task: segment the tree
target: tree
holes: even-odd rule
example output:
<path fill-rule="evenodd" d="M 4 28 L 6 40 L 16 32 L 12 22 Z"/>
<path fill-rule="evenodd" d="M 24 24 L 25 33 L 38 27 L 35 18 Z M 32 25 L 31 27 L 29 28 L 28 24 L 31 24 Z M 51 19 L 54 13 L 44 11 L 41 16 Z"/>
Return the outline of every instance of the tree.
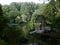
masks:
<path fill-rule="evenodd" d="M 4 29 L 7 28 L 7 24 L 8 20 L 4 15 L 2 8 L 2 5 L 0 3 L 0 44 L 2 45 L 6 45 L 6 41 L 5 43 L 3 36 L 4 38 L 4 33 L 2 33 L 6 30 Z"/>
<path fill-rule="evenodd" d="M 50 22 L 51 31 L 53 36 L 56 38 L 60 38 L 59 33 L 60 35 L 60 27 L 59 29 L 60 25 L 59 22 L 60 24 L 60 10 L 59 12 L 60 8 L 60 4 L 59 6 L 60 2 L 60 0 L 50 0 L 50 1 L 47 5 L 45 10 L 47 11 L 44 11 L 45 15 L 45 16 L 47 19 L 48 22 L 47 22 L 49 25 L 48 21 L 49 23 Z M 56 32 L 55 33 L 55 31 L 56 31 Z"/>
<path fill-rule="evenodd" d="M 0 5 L 0 37 L 2 34 L 2 32 L 7 25 L 7 21 L 6 16 L 5 18 L 3 13 L 1 3 Z"/>

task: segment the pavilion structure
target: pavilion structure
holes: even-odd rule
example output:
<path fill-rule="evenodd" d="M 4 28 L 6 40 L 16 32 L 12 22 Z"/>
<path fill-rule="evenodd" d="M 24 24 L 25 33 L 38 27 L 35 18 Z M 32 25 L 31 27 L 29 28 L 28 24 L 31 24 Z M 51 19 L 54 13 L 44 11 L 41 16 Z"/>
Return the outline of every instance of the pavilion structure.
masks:
<path fill-rule="evenodd" d="M 36 16 L 35 20 L 34 20 L 34 27 L 35 27 L 35 30 L 31 32 L 30 32 L 30 34 L 33 34 L 33 33 L 43 33 L 45 30 L 50 30 L 50 28 L 49 27 L 47 27 L 47 25 L 46 25 L 46 18 L 43 15 L 38 15 L 38 16 Z M 46 27 L 47 27 L 47 28 Z M 49 28 L 49 29 L 48 28 Z"/>

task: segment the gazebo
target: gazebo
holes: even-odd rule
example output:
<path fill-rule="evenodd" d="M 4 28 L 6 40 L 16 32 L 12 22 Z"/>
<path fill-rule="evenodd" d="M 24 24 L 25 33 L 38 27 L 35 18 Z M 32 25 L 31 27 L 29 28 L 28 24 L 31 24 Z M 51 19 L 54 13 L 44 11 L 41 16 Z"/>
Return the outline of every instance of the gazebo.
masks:
<path fill-rule="evenodd" d="M 46 18 L 42 15 L 37 15 L 34 21 L 34 25 L 35 29 L 34 31 L 30 32 L 30 34 L 37 33 L 42 33 L 46 30 L 51 30 L 47 28 L 49 27 L 46 28 L 47 24 L 46 26 Z"/>
<path fill-rule="evenodd" d="M 40 15 L 36 16 L 34 23 L 36 24 L 34 24 L 35 26 L 35 30 L 46 30 L 44 28 L 46 24 L 45 20 L 46 20 L 44 16 L 43 15 Z"/>

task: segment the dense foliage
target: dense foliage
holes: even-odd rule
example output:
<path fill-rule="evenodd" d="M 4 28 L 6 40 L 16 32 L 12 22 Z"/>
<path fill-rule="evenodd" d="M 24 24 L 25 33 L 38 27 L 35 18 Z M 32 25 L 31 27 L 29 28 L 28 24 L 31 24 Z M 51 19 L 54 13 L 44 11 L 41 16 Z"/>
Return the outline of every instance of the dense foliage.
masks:
<path fill-rule="evenodd" d="M 22 3 L 18 3 L 14 2 L 9 5 L 2 5 L 2 7 L 0 3 L 0 45 L 21 45 L 25 44 L 28 45 L 25 43 L 30 43 L 36 41 L 34 42 L 38 42 L 38 45 L 57 45 L 55 44 L 60 45 L 60 38 L 59 40 L 60 36 L 59 33 L 60 35 L 60 4 L 59 6 L 60 2 L 59 0 L 47 0 L 50 1 L 49 3 L 45 4 L 36 4 L 32 2 L 30 3 L 26 2 Z M 46 19 L 46 21 L 47 25 L 51 27 L 51 31 L 48 33 L 46 33 L 51 35 L 47 36 L 43 35 L 41 35 L 41 38 L 39 34 L 35 34 L 32 36 L 33 35 L 29 35 L 29 32 L 34 30 L 34 25 L 35 23 L 34 22 L 36 18 L 38 15 L 41 15 L 45 17 Z M 50 36 L 54 37 L 52 38 L 53 40 L 48 39 L 49 36 Z M 40 24 L 39 22 L 38 26 Z"/>

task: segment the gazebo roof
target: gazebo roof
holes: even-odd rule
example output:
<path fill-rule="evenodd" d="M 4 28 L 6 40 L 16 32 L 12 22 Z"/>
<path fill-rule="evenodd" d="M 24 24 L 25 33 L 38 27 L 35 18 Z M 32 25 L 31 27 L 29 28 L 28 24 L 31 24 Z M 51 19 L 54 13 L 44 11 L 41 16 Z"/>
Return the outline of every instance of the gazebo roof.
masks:
<path fill-rule="evenodd" d="M 38 15 L 37 17 L 36 15 L 35 21 L 36 23 L 41 21 L 45 21 L 47 19 L 42 15 Z"/>

